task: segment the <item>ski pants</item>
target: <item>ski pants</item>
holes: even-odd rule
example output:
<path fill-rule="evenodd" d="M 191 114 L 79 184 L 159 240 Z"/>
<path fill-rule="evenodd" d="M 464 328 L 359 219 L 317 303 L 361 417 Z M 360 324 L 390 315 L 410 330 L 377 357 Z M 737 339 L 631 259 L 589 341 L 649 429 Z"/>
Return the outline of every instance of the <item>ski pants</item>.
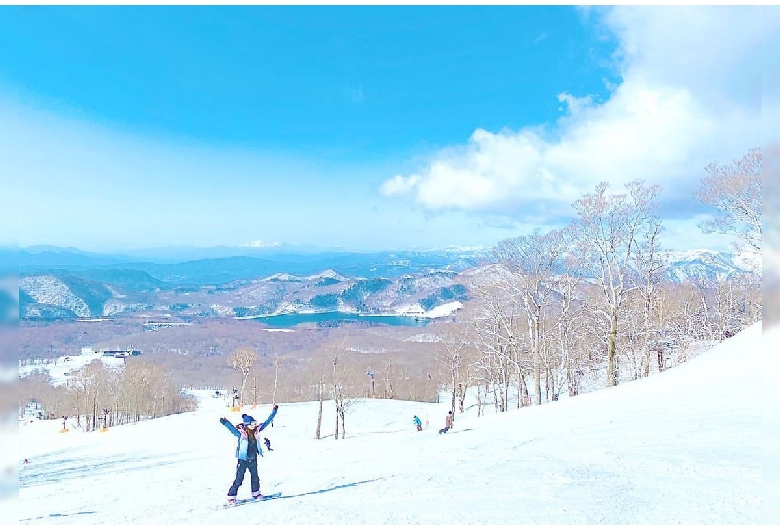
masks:
<path fill-rule="evenodd" d="M 239 459 L 237 464 L 235 480 L 229 490 L 228 497 L 237 497 L 238 488 L 242 485 L 246 471 L 249 470 L 250 476 L 251 489 L 253 495 L 259 493 L 260 488 L 258 471 L 257 466 L 257 460 L 255 459 L 247 461 Z"/>

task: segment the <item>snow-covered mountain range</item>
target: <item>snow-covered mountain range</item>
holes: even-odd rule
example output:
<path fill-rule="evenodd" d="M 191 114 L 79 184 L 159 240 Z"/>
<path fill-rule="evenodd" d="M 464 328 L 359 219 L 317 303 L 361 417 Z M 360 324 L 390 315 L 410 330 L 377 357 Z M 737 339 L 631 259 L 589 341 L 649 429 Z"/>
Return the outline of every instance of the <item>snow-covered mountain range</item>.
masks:
<path fill-rule="evenodd" d="M 671 251 L 667 253 L 669 265 L 665 276 L 671 280 L 680 282 L 692 280 L 722 280 L 737 274 L 760 271 L 762 257 L 749 254 L 737 254 L 700 249 L 687 251 Z"/>
<path fill-rule="evenodd" d="M 20 319 L 44 321 L 118 315 L 154 311 L 189 317 L 231 316 L 246 317 L 304 311 L 346 311 L 367 313 L 402 314 L 405 308 L 414 307 L 424 312 L 443 304 L 468 299 L 465 277 L 487 274 L 485 249 L 456 249 L 422 253 L 417 252 L 364 254 L 346 255 L 288 255 L 262 259 L 245 256 L 191 261 L 173 264 L 112 262 L 110 257 L 69 252 L 22 255 L 20 261 L 19 296 Z M 760 257 L 705 250 L 667 252 L 666 279 L 677 282 L 721 280 L 760 268 Z"/>

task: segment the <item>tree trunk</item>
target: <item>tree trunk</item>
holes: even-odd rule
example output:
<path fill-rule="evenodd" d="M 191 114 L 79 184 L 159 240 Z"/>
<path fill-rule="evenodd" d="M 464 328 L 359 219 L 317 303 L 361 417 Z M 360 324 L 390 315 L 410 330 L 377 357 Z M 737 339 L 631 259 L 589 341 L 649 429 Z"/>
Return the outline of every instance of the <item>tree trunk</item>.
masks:
<path fill-rule="evenodd" d="M 500 412 L 504 412 L 507 411 L 508 407 L 507 399 L 508 395 L 508 375 L 506 370 L 504 366 L 501 372 L 500 377 L 501 377 L 500 406 Z"/>
<path fill-rule="evenodd" d="M 649 377 L 650 356 L 650 352 L 649 348 L 646 343 L 643 350 L 641 370 L 640 377 Z"/>
<path fill-rule="evenodd" d="M 318 441 L 321 437 L 322 411 L 323 413 L 323 389 L 322 391 L 323 384 L 321 380 L 318 384 L 318 391 L 319 407 L 317 423 L 316 432 L 316 438 Z"/>
<path fill-rule="evenodd" d="M 242 384 L 240 394 L 240 398 L 239 403 L 241 407 L 245 404 L 244 399 L 244 393 L 246 382 L 248 378 L 248 371 L 243 374 Z"/>
<path fill-rule="evenodd" d="M 617 385 L 616 349 L 616 345 L 618 326 L 618 314 L 617 309 L 613 309 L 611 321 L 610 333 L 608 337 L 607 352 L 607 374 L 606 387 L 612 387 Z"/>
<path fill-rule="evenodd" d="M 276 403 L 276 397 L 278 382 L 278 358 L 275 363 L 275 373 L 274 384 L 273 393 L 272 400 L 273 398 L 273 403 Z"/>
<path fill-rule="evenodd" d="M 542 401 L 541 396 L 541 363 L 539 330 L 540 324 L 538 318 L 534 324 L 534 360 L 533 358 L 534 368 L 535 388 L 537 405 L 541 405 Z"/>
<path fill-rule="evenodd" d="M 550 371 L 549 369 L 545 369 L 545 398 L 546 402 L 550 402 Z"/>
<path fill-rule="evenodd" d="M 453 372 L 452 387 L 452 391 L 451 406 L 450 410 L 454 413 L 455 409 L 456 399 L 456 385 L 455 376 Z"/>
<path fill-rule="evenodd" d="M 339 408 L 338 401 L 334 400 L 336 406 L 335 423 L 335 429 L 334 440 L 338 440 L 339 432 Z"/>
<path fill-rule="evenodd" d="M 572 397 L 578 395 L 578 377 L 574 369 L 572 369 L 572 364 L 570 358 L 567 362 L 567 374 L 568 388 L 569 396 Z"/>
<path fill-rule="evenodd" d="M 644 332 L 643 351 L 641 373 L 641 377 L 648 377 L 650 369 L 650 343 L 651 321 L 651 297 L 653 297 L 653 293 L 652 289 L 648 289 L 644 307 Z"/>
<path fill-rule="evenodd" d="M 522 401 L 523 407 L 530 403 L 530 399 L 528 393 L 527 385 L 523 374 L 519 375 L 521 386 L 522 397 Z"/>
<path fill-rule="evenodd" d="M 556 393 L 555 381 L 554 376 L 553 377 L 550 370 L 548 370 L 548 378 L 551 378 L 551 395 L 552 401 L 556 401 L 558 400 L 558 396 Z"/>

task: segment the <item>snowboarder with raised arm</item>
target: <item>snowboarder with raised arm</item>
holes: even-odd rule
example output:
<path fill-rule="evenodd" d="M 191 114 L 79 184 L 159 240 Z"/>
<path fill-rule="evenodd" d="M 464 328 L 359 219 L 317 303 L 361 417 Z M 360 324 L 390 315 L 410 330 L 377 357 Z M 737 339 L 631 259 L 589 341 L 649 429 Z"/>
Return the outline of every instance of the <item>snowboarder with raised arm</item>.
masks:
<path fill-rule="evenodd" d="M 251 489 L 252 499 L 262 500 L 263 496 L 260 491 L 259 477 L 257 467 L 257 455 L 262 456 L 262 451 L 258 444 L 257 433 L 263 430 L 273 421 L 278 409 L 278 405 L 274 404 L 273 409 L 268 418 L 261 424 L 257 424 L 251 416 L 243 414 L 242 418 L 243 422 L 234 426 L 224 417 L 220 418 L 220 423 L 239 439 L 236 450 L 237 465 L 235 479 L 228 492 L 228 505 L 236 503 L 238 489 L 243 482 L 246 471 L 250 472 Z"/>

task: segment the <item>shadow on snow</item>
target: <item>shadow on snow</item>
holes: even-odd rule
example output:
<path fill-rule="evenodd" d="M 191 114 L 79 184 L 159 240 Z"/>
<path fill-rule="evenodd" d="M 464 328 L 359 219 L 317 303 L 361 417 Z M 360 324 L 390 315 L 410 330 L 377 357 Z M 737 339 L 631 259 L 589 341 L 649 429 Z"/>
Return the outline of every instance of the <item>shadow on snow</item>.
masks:
<path fill-rule="evenodd" d="M 331 487 L 309 492 L 296 494 L 292 495 L 282 495 L 278 498 L 283 499 L 287 499 L 305 496 L 309 495 L 325 493 L 337 490 L 339 489 L 352 487 L 381 480 L 384 480 L 390 477 L 380 477 L 378 478 L 354 482 L 346 484 L 338 485 Z"/>

